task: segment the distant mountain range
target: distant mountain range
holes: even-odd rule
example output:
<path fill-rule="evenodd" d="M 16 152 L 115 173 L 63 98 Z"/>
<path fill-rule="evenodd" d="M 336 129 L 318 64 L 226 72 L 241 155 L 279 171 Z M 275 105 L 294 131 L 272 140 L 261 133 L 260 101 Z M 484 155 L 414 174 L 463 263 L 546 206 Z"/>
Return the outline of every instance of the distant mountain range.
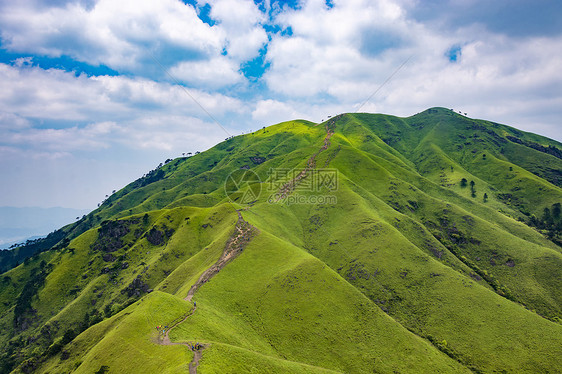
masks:
<path fill-rule="evenodd" d="M 58 207 L 50 208 L 24 207 L 0 207 L 0 249 L 4 249 L 9 247 L 13 244 L 24 242 L 29 239 L 36 239 L 45 235 L 63 226 L 75 222 L 76 218 L 88 213 L 90 210 L 63 208 Z"/>
<path fill-rule="evenodd" d="M 43 239 L 4 253 L 0 264 L 5 271 L 0 278 L 0 371 L 34 373 L 397 373 L 556 373 L 562 366 L 562 143 L 493 122 L 469 118 L 445 108 L 432 108 L 407 118 L 378 114 L 341 114 L 319 124 L 296 119 L 229 139 L 200 154 L 169 161 L 109 197 L 98 209 Z"/>

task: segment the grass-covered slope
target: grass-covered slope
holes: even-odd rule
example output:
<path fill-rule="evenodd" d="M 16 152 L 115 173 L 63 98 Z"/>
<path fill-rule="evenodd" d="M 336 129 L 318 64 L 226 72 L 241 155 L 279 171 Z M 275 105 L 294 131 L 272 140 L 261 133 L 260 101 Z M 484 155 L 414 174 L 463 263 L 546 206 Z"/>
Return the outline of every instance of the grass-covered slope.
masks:
<path fill-rule="evenodd" d="M 427 342 L 411 333 L 382 312 L 373 302 L 319 260 L 304 251 L 266 233 L 262 233 L 252 241 L 239 258 L 227 267 L 209 284 L 201 289 L 195 299 L 198 307 L 197 313 L 174 331 L 174 337 L 179 340 L 202 340 L 209 342 L 212 350 L 215 342 L 237 346 L 269 356 L 342 372 L 402 371 L 463 372 L 462 366 L 436 350 Z M 226 372 L 234 373 L 243 372 L 244 366 L 232 365 Z M 200 369 L 213 368 L 214 362 L 206 359 Z"/>
<path fill-rule="evenodd" d="M 556 372 L 562 365 L 562 224 L 561 211 L 562 144 L 492 122 L 467 118 L 444 108 L 433 108 L 408 118 L 367 114 L 344 114 L 321 124 L 299 121 L 286 122 L 242 136 L 234 137 L 201 154 L 169 161 L 108 198 L 98 209 L 62 231 L 63 238 L 0 277 L 0 323 L 1 371 L 58 373 L 77 372 L 319 373 L 424 372 Z M 242 186 L 240 193 L 228 197 L 224 187 L 228 174 L 247 170 L 258 176 L 259 182 Z M 252 234 L 241 229 L 239 216 L 255 227 Z M 242 200 L 243 193 L 262 191 L 252 202 Z M 192 353 L 189 344 L 202 343 L 203 348 Z M 154 328 L 168 325 L 167 333 Z"/>
<path fill-rule="evenodd" d="M 158 332 L 155 328 L 158 324 L 171 322 L 181 318 L 191 310 L 192 304 L 165 293 L 153 292 L 129 307 L 110 318 L 93 326 L 81 334 L 65 347 L 65 359 L 48 362 L 42 369 L 47 372 L 63 372 L 94 373 L 106 366 L 110 372 L 152 373 L 186 373 L 193 354 L 182 346 L 165 346 L 156 344 Z"/>

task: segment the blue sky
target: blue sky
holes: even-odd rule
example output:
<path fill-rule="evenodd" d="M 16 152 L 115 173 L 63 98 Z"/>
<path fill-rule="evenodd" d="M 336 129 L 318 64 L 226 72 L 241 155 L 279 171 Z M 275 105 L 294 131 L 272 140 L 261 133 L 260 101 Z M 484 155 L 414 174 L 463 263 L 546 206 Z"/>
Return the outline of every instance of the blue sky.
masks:
<path fill-rule="evenodd" d="M 338 113 L 355 111 L 400 64 L 411 60 L 360 110 L 408 116 L 435 105 L 466 111 L 469 116 L 501 122 L 562 141 L 562 16 L 561 1 L 481 0 L 422 1 L 418 0 L 293 0 L 289 1 L 213 0 L 126 0 L 120 1 L 102 0 L 0 1 L 0 167 L 3 176 L 0 193 L 0 206 L 30 206 L 92 209 L 111 191 L 122 187 L 166 159 L 208 148 L 227 137 L 286 120 L 302 117 L 316 122 Z"/>

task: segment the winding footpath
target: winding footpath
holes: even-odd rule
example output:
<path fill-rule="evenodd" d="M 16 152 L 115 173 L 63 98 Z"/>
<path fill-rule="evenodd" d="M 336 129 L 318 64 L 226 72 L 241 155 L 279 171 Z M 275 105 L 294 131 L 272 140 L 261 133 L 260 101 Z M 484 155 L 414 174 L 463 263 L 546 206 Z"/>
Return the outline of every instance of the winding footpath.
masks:
<path fill-rule="evenodd" d="M 184 300 L 191 301 L 195 293 L 201 286 L 207 282 L 221 270 L 231 261 L 238 256 L 253 237 L 258 233 L 258 229 L 253 226 L 244 220 L 240 211 L 237 211 L 238 215 L 238 220 L 235 226 L 235 230 L 228 240 L 221 256 L 218 261 L 206 270 L 202 274 L 194 285 L 190 289 Z M 175 345 L 185 345 L 194 352 L 194 356 L 189 365 L 189 374 L 196 374 L 199 363 L 202 356 L 202 352 L 208 345 L 195 342 L 171 342 L 169 335 L 170 331 L 185 321 L 194 314 L 197 309 L 195 302 L 193 309 L 180 320 L 174 323 L 168 328 L 164 330 L 158 341 L 159 344 L 168 346 Z"/>

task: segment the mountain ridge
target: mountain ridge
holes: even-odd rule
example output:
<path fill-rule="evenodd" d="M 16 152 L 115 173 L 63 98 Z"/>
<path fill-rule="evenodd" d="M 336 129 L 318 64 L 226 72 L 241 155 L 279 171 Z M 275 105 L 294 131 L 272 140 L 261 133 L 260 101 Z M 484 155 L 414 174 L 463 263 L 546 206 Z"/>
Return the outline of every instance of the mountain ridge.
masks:
<path fill-rule="evenodd" d="M 170 373 L 186 369 L 194 354 L 186 347 L 154 347 L 159 332 L 153 326 L 168 325 L 194 308 L 183 300 L 197 281 L 221 257 L 240 215 L 259 231 L 235 258 L 195 292 L 196 312 L 170 332 L 172 341 L 205 343 L 198 372 L 373 372 L 435 372 L 554 371 L 562 365 L 560 206 L 562 190 L 557 183 L 562 161 L 556 155 L 562 143 L 486 121 L 472 119 L 443 108 L 432 108 L 407 118 L 376 114 L 341 114 L 319 124 L 301 120 L 289 121 L 226 140 L 199 155 L 169 161 L 111 196 L 96 210 L 60 231 L 60 239 L 3 275 L 0 291 L 0 340 L 5 348 L 4 370 L 50 372 L 133 371 L 131 363 L 118 357 L 129 351 L 138 361 L 134 370 L 151 372 L 147 360 L 157 351 L 169 358 L 156 364 Z M 256 176 L 239 185 L 239 193 L 230 194 L 225 185 L 228 176 Z M 257 191 L 257 199 L 242 203 L 243 191 Z M 121 328 L 131 332 L 127 338 L 115 333 Z M 161 305 L 175 305 L 166 312 Z M 143 353 L 131 351 L 137 344 Z"/>

